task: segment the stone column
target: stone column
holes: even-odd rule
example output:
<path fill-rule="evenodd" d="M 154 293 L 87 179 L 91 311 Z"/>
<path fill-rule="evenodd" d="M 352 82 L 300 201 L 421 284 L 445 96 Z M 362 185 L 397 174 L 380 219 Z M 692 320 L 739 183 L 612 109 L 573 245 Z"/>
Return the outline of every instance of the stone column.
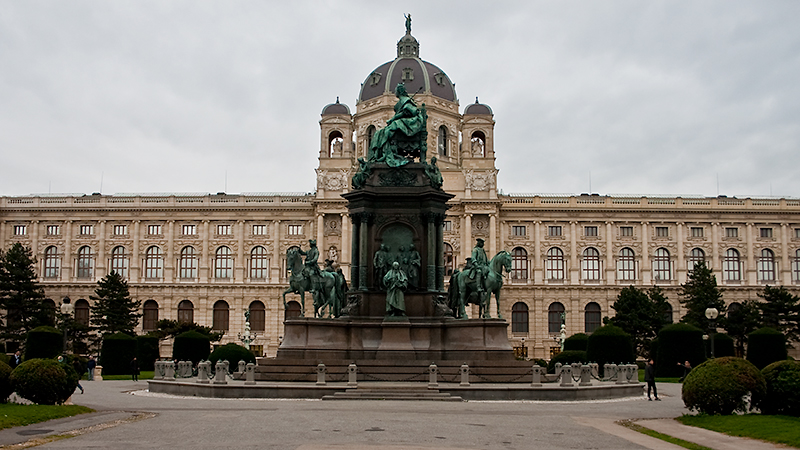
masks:
<path fill-rule="evenodd" d="M 491 213 L 489 216 L 489 253 L 488 258 L 490 259 L 495 256 L 498 250 L 497 241 L 497 222 L 496 213 Z"/>
<path fill-rule="evenodd" d="M 39 268 L 38 272 L 43 274 L 43 267 L 40 265 L 44 259 L 43 256 L 38 253 L 39 227 L 39 220 L 35 220 L 31 222 L 31 248 L 32 256 L 37 259 L 37 264 Z"/>
<path fill-rule="evenodd" d="M 719 225 L 721 224 L 714 222 L 716 223 L 712 223 L 712 246 L 711 255 L 709 255 L 711 260 L 707 262 L 709 268 L 715 271 L 719 272 L 721 267 L 719 264 Z M 722 279 L 720 276 L 720 282 Z"/>
<path fill-rule="evenodd" d="M 371 261 L 368 252 L 368 239 L 369 219 L 366 213 L 362 213 L 360 218 L 359 237 L 359 279 L 358 277 L 359 290 L 367 290 L 367 276 Z"/>
<path fill-rule="evenodd" d="M 679 284 L 685 283 L 687 274 L 686 273 L 687 266 L 685 260 L 684 236 L 685 230 L 685 223 L 679 221 L 676 226 L 677 244 L 677 264 L 676 277 Z"/>
<path fill-rule="evenodd" d="M 271 257 L 271 265 L 270 270 L 271 274 L 270 279 L 278 282 L 283 279 L 283 274 L 281 273 L 282 267 L 282 258 L 280 246 L 281 224 L 281 220 L 276 220 L 272 222 L 273 230 L 271 234 L 273 245 Z"/>
<path fill-rule="evenodd" d="M 541 248 L 541 221 L 535 221 L 533 225 L 534 247 L 533 276 L 534 284 L 540 285 L 543 281 L 543 264 Z"/>
<path fill-rule="evenodd" d="M 462 265 L 467 257 L 471 256 L 471 250 L 474 246 L 472 242 L 472 214 L 465 214 L 464 227 L 462 231 L 463 235 L 462 252 L 461 264 L 462 262 Z"/>
<path fill-rule="evenodd" d="M 351 260 L 350 283 L 353 289 L 360 288 L 359 281 L 360 253 L 359 249 L 360 235 L 360 228 L 361 226 L 359 214 L 352 214 L 351 218 L 353 225 L 351 237 L 351 254 L 352 258 Z"/>
<path fill-rule="evenodd" d="M 97 235 L 98 239 L 97 260 L 96 267 L 96 277 L 102 277 L 111 271 L 107 270 L 108 266 L 108 262 L 106 258 L 105 244 L 106 238 L 106 220 L 100 220 L 98 223 L 98 231 Z"/>
<path fill-rule="evenodd" d="M 446 217 L 444 214 L 437 215 L 435 226 L 436 230 L 436 289 L 441 292 L 444 292 L 444 275 L 445 271 L 444 262 L 444 251 L 443 228 L 443 224 Z"/>
<path fill-rule="evenodd" d="M 613 245 L 613 222 L 608 221 L 605 222 L 606 228 L 605 232 L 606 236 L 606 253 L 605 284 L 610 285 L 616 285 L 616 268 L 614 260 L 616 254 Z"/>
<path fill-rule="evenodd" d="M 168 220 L 166 224 L 167 226 L 167 246 L 164 257 L 165 261 L 164 282 L 172 282 L 175 278 L 175 257 L 174 244 L 175 224 L 175 220 Z"/>
<path fill-rule="evenodd" d="M 348 270 L 351 260 L 351 252 L 349 246 L 351 245 L 350 228 L 350 224 L 348 220 L 348 216 L 346 214 L 340 213 L 340 217 L 342 226 L 341 233 L 341 240 L 340 259 L 339 263 L 344 274 L 348 274 Z"/>
<path fill-rule="evenodd" d="M 789 256 L 788 247 L 789 236 L 788 235 L 788 223 L 781 223 L 781 252 L 780 261 L 778 269 L 777 282 L 781 282 L 785 285 L 792 285 L 791 274 L 791 260 Z"/>
<path fill-rule="evenodd" d="M 5 239 L 6 225 L 6 221 L 2 220 L 0 220 L 0 248 L 5 248 L 5 243 L 6 237 Z"/>
<path fill-rule="evenodd" d="M 245 278 L 246 267 L 245 239 L 245 220 L 237 220 L 237 238 L 238 248 L 235 261 L 234 259 L 234 282 L 242 283 Z"/>
<path fill-rule="evenodd" d="M 423 214 L 423 219 L 426 223 L 427 249 L 427 264 L 426 268 L 427 288 L 430 291 L 436 291 L 436 246 L 432 245 L 435 241 L 436 235 L 434 214 L 430 213 Z"/>
<path fill-rule="evenodd" d="M 63 261 L 61 277 L 61 281 L 72 281 L 74 276 L 73 267 L 74 257 L 73 259 L 72 244 L 72 221 L 67 219 L 64 223 L 65 246 L 63 254 Z M 135 239 L 134 244 L 135 245 L 139 242 Z"/>
<path fill-rule="evenodd" d="M 743 274 L 742 282 L 753 286 L 757 286 L 756 268 L 753 241 L 753 223 L 748 222 L 746 225 L 746 267 Z"/>
<path fill-rule="evenodd" d="M 642 253 L 641 257 L 642 257 L 641 277 L 643 285 L 647 285 L 651 284 L 651 263 L 649 245 L 648 222 L 641 222 Z"/>
<path fill-rule="evenodd" d="M 581 279 L 580 278 L 579 250 L 577 246 L 577 221 L 569 221 L 570 229 L 570 252 L 569 283 L 572 284 L 579 284 Z"/>
<path fill-rule="evenodd" d="M 317 213 L 316 230 L 316 234 L 317 246 L 320 250 L 320 255 L 327 255 L 327 248 L 324 241 L 324 213 Z M 323 263 L 325 258 L 323 258 Z"/>
<path fill-rule="evenodd" d="M 210 251 L 209 247 L 210 239 L 210 235 L 212 232 L 210 222 L 209 220 L 202 220 L 202 248 L 200 252 L 199 265 L 199 282 L 207 282 L 209 277 L 209 268 L 208 255 Z"/>

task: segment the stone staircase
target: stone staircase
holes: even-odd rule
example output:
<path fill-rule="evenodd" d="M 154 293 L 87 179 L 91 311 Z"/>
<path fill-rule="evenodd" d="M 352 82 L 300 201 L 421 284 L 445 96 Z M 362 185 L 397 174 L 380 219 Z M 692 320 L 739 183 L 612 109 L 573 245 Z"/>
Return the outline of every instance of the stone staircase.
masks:
<path fill-rule="evenodd" d="M 463 401 L 461 397 L 440 392 L 438 389 L 433 389 L 422 386 L 408 386 L 384 384 L 386 385 L 360 386 L 348 389 L 345 391 L 323 396 L 321 400 L 389 400 L 412 401 Z"/>

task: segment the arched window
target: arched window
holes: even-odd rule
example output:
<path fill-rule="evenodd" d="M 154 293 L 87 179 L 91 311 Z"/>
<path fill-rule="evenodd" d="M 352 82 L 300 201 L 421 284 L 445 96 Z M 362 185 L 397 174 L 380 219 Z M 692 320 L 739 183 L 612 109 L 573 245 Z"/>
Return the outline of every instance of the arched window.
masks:
<path fill-rule="evenodd" d="M 129 275 L 129 260 L 125 250 L 125 246 L 117 246 L 112 249 L 111 258 L 111 271 L 115 272 L 121 276 L 122 278 L 127 279 Z"/>
<path fill-rule="evenodd" d="M 529 308 L 524 302 L 517 302 L 512 307 L 512 333 L 528 333 L 529 329 Z"/>
<path fill-rule="evenodd" d="M 470 143 L 471 147 L 470 152 L 472 156 L 481 157 L 485 156 L 485 145 L 486 139 L 484 133 L 480 131 L 476 131 L 472 134 Z"/>
<path fill-rule="evenodd" d="M 265 280 L 268 278 L 269 269 L 268 265 L 269 261 L 266 249 L 262 246 L 256 246 L 251 250 L 250 267 L 250 279 Z"/>
<path fill-rule="evenodd" d="M 792 282 L 800 282 L 800 248 L 794 252 L 795 253 L 791 263 L 792 267 Z"/>
<path fill-rule="evenodd" d="M 190 246 L 186 246 L 181 249 L 179 263 L 179 278 L 186 280 L 192 280 L 197 278 L 198 266 L 198 261 L 194 247 Z"/>
<path fill-rule="evenodd" d="M 47 298 L 43 300 L 42 304 L 44 315 L 46 321 L 46 325 L 52 326 L 56 326 L 56 319 L 57 311 L 55 303 L 52 299 Z"/>
<path fill-rule="evenodd" d="M 218 331 L 227 331 L 229 328 L 229 307 L 228 303 L 223 300 L 220 300 L 214 303 L 213 310 L 213 318 L 212 329 Z"/>
<path fill-rule="evenodd" d="M 367 129 L 367 134 L 366 132 L 367 140 L 367 154 L 371 146 L 371 143 L 376 132 L 376 128 L 374 125 L 370 125 Z"/>
<path fill-rule="evenodd" d="M 769 249 L 762 249 L 760 255 L 757 265 L 758 279 L 762 282 L 774 282 L 776 279 L 776 271 L 775 256 L 773 251 Z"/>
<path fill-rule="evenodd" d="M 592 247 L 589 247 L 584 250 L 581 263 L 582 275 L 583 280 L 590 281 L 595 281 L 600 280 L 600 255 L 598 250 Z"/>
<path fill-rule="evenodd" d="M 673 309 L 671 304 L 667 303 L 665 307 L 666 308 L 664 312 L 664 320 L 666 324 L 672 324 L 674 319 L 673 318 Z"/>
<path fill-rule="evenodd" d="M 285 319 L 295 318 L 296 317 L 300 317 L 301 313 L 301 305 L 295 300 L 287 302 L 287 306 L 285 310 Z"/>
<path fill-rule="evenodd" d="M 688 264 L 687 268 L 690 274 L 694 270 L 695 266 L 701 262 L 705 262 L 705 254 L 703 250 L 699 248 L 694 248 L 689 252 Z"/>
<path fill-rule="evenodd" d="M 562 316 L 565 312 L 564 306 L 559 302 L 555 302 L 549 305 L 548 312 L 548 329 L 549 333 L 559 333 L 562 322 Z"/>
<path fill-rule="evenodd" d="M 222 246 L 217 249 L 215 257 L 215 278 L 220 279 L 230 279 L 232 276 L 232 272 L 233 260 L 232 253 L 229 247 L 225 246 Z"/>
<path fill-rule="evenodd" d="M 145 256 L 145 278 L 153 280 L 163 278 L 163 256 L 161 248 L 157 246 L 151 246 L 147 248 Z"/>
<path fill-rule="evenodd" d="M 741 281 L 741 261 L 739 252 L 735 249 L 727 249 L 724 255 L 723 264 L 723 273 L 725 281 L 734 282 Z"/>
<path fill-rule="evenodd" d="M 80 299 L 75 302 L 75 319 L 76 323 L 83 325 L 88 327 L 90 323 L 90 309 L 88 301 L 84 299 Z"/>
<path fill-rule="evenodd" d="M 667 281 L 671 280 L 671 261 L 669 252 L 663 248 L 658 248 L 654 254 L 653 264 L 654 280 L 657 281 Z"/>
<path fill-rule="evenodd" d="M 341 132 L 337 131 L 332 131 L 328 137 L 328 142 L 329 156 L 333 157 L 334 155 L 342 156 L 343 144 L 344 140 Z"/>
<path fill-rule="evenodd" d="M 626 248 L 621 249 L 617 265 L 618 272 L 617 276 L 619 281 L 632 281 L 636 280 L 636 273 L 635 254 L 632 249 L 626 247 Z"/>
<path fill-rule="evenodd" d="M 194 309 L 193 303 L 188 300 L 184 300 L 179 303 L 178 308 L 178 323 L 194 323 L 193 315 Z"/>
<path fill-rule="evenodd" d="M 511 280 L 528 280 L 528 261 L 527 252 L 522 247 L 516 247 L 511 251 L 512 259 Z"/>
<path fill-rule="evenodd" d="M 591 333 L 601 326 L 601 307 L 595 302 L 589 302 L 585 307 L 585 333 Z"/>
<path fill-rule="evenodd" d="M 446 126 L 443 125 L 439 127 L 438 140 L 437 139 L 438 147 L 438 151 L 439 155 L 444 156 L 448 156 L 448 139 L 447 130 Z"/>
<path fill-rule="evenodd" d="M 547 251 L 545 267 L 546 280 L 564 280 L 565 276 L 565 270 L 564 253 L 559 247 L 552 247 Z"/>
<path fill-rule="evenodd" d="M 444 256 L 445 276 L 452 276 L 454 269 L 454 255 L 453 248 L 449 243 L 444 243 Z"/>
<path fill-rule="evenodd" d="M 58 248 L 55 246 L 50 246 L 45 249 L 44 264 L 44 278 L 49 279 L 55 279 L 59 278 L 60 274 L 60 256 L 58 253 Z"/>
<path fill-rule="evenodd" d="M 157 327 L 157 323 L 159 319 L 159 310 L 158 303 L 151 299 L 144 302 L 143 307 L 143 317 L 142 321 L 143 327 L 143 331 L 154 331 Z"/>
<path fill-rule="evenodd" d="M 252 302 L 249 307 L 250 315 L 249 322 L 250 320 L 250 326 L 252 331 L 265 331 L 266 315 L 265 306 L 263 302 L 257 300 Z"/>
<path fill-rule="evenodd" d="M 94 277 L 94 257 L 90 246 L 82 246 L 78 251 L 76 274 L 77 278 L 84 279 L 89 279 Z"/>

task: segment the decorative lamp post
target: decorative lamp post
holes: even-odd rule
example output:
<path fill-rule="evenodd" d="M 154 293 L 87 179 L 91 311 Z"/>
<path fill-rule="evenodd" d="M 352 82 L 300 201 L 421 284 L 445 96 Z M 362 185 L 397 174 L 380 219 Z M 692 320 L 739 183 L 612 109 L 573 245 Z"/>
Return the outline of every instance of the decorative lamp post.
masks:
<path fill-rule="evenodd" d="M 711 358 L 714 360 L 715 356 L 714 334 L 716 331 L 716 320 L 720 312 L 715 308 L 707 308 L 705 312 L 705 316 L 709 321 L 709 338 L 711 342 Z"/>
<path fill-rule="evenodd" d="M 68 297 L 64 297 L 60 306 L 60 310 L 62 317 L 63 339 L 63 351 L 66 355 L 67 350 L 67 346 L 68 340 L 67 341 L 68 330 L 70 323 L 73 318 L 75 308 L 73 304 L 71 304 L 71 299 Z"/>

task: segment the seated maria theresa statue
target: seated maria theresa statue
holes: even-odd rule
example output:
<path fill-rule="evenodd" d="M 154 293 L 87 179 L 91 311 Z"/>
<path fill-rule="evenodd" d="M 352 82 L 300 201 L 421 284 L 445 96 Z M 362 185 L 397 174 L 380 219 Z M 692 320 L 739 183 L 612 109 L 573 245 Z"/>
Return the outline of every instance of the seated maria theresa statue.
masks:
<path fill-rule="evenodd" d="M 387 126 L 377 131 L 372 138 L 369 150 L 369 162 L 379 163 L 383 162 L 392 167 L 398 167 L 404 165 L 417 157 L 424 163 L 426 156 L 427 124 L 427 114 L 424 103 L 420 108 L 407 92 L 403 83 L 399 83 L 394 91 L 398 99 L 394 107 L 395 115 L 387 121 Z"/>

